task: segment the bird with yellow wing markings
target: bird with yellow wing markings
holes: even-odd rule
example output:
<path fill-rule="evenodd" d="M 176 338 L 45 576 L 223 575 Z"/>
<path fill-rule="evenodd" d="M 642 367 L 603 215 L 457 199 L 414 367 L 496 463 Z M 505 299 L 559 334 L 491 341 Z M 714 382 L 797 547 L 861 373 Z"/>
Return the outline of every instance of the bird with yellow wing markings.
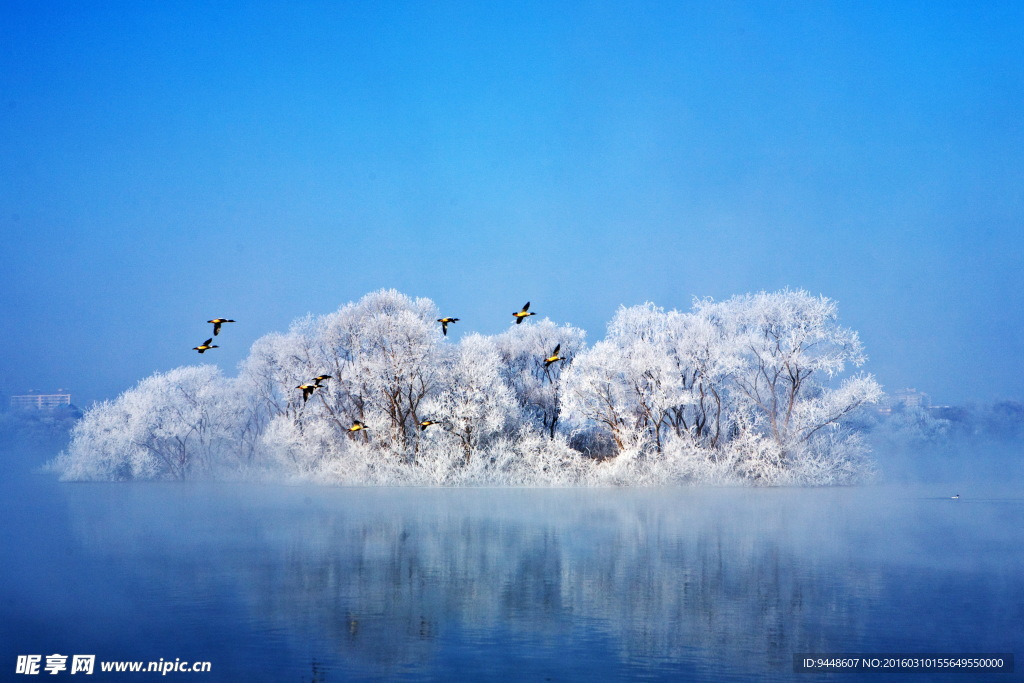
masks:
<path fill-rule="evenodd" d="M 546 370 L 550 365 L 558 361 L 564 360 L 565 359 L 559 356 L 560 344 L 558 344 L 554 349 L 552 355 L 544 359 L 544 366 Z"/>
<path fill-rule="evenodd" d="M 304 383 L 296 387 L 297 389 L 301 389 L 303 393 L 303 402 L 306 403 L 312 394 L 320 385 Z"/>
<path fill-rule="evenodd" d="M 516 324 L 520 324 L 524 318 L 537 314 L 528 311 L 531 302 L 528 301 L 522 308 L 519 312 L 515 312 L 512 314 L 516 319 Z"/>
<path fill-rule="evenodd" d="M 220 318 L 216 318 L 207 321 L 208 323 L 212 323 L 214 326 L 213 331 L 213 335 L 216 336 L 218 335 L 221 328 L 222 324 L 227 323 L 232 323 L 236 322 L 235 320 Z"/>
<path fill-rule="evenodd" d="M 444 317 L 436 321 L 442 324 L 443 333 L 446 337 L 448 324 L 457 322 L 461 319 L 450 317 Z"/>
<path fill-rule="evenodd" d="M 197 350 L 201 354 L 210 349 L 215 348 L 220 348 L 216 345 L 210 345 L 213 339 L 211 337 L 197 347 L 193 347 L 193 350 Z"/>

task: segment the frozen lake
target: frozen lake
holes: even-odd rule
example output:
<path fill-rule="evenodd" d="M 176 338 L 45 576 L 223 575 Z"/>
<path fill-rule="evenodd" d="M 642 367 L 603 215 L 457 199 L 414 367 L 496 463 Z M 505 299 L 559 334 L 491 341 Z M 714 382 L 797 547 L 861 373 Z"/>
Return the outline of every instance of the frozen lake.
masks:
<path fill-rule="evenodd" d="M 5 551 L 0 573 L 5 679 L 11 677 L 19 654 L 95 654 L 98 660 L 211 661 L 213 676 L 183 675 L 190 680 L 333 681 L 366 679 L 449 680 L 793 680 L 793 653 L 1024 652 L 1024 494 L 1015 486 L 983 486 L 956 491 L 942 485 L 824 489 L 673 489 L 643 490 L 375 489 L 196 484 L 61 484 L 48 477 L 7 472 L 2 485 L 5 511 L 0 524 Z M 983 675 L 956 673 L 919 680 L 986 680 Z M 155 680 L 160 674 L 118 674 L 115 680 Z M 1022 662 L 1013 676 L 991 674 L 990 680 L 1021 680 Z M 908 676 L 871 674 L 869 680 L 900 680 Z M 822 680 L 823 675 L 801 674 L 798 680 Z"/>

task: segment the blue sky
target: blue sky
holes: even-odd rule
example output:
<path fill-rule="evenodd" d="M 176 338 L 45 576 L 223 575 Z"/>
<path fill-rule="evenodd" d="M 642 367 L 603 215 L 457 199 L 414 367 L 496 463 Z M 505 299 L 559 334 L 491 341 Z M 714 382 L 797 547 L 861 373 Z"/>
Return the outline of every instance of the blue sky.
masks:
<path fill-rule="evenodd" d="M 452 332 L 500 332 L 526 299 L 540 315 L 582 327 L 595 342 L 618 306 L 652 301 L 667 308 L 688 308 L 692 298 L 793 287 L 838 299 L 842 323 L 859 330 L 870 357 L 868 367 L 890 391 L 913 385 L 943 403 L 1022 398 L 1022 218 L 1024 214 L 1024 4 L 1017 2 L 587 2 L 201 3 L 47 3 L 5 0 L 0 10 L 0 388 L 7 393 L 68 387 L 79 404 L 114 396 L 148 374 L 200 360 L 190 349 L 210 335 L 205 320 L 220 315 L 240 321 L 217 337 L 222 348 L 202 356 L 232 374 L 253 340 L 308 312 L 325 313 L 382 286 L 429 298 L 462 321 Z"/>

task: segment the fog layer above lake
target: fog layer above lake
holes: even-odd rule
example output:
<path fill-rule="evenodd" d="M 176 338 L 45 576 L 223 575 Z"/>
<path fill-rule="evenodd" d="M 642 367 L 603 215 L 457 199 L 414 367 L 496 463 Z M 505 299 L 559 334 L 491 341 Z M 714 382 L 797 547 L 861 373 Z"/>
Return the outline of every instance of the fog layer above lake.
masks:
<path fill-rule="evenodd" d="M 13 512 L 2 523 L 10 558 L 2 572 L 6 654 L 95 653 L 100 659 L 208 659 L 220 677 L 266 681 L 360 678 L 667 678 L 787 680 L 795 652 L 1011 652 L 1024 642 L 1024 498 L 1015 487 L 954 491 L 939 486 L 808 489 L 452 489 L 291 487 L 186 483 L 68 484 L 37 478 L 12 492 Z"/>

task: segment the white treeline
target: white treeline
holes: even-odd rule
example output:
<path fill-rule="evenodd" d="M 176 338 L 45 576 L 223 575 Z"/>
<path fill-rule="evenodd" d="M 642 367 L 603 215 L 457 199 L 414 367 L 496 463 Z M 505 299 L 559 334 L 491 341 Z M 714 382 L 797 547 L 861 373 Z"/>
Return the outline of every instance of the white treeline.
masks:
<path fill-rule="evenodd" d="M 835 302 L 800 291 L 763 292 L 722 301 L 696 300 L 691 312 L 667 311 L 650 304 L 619 309 L 604 339 L 587 348 L 582 330 L 545 319 L 527 321 L 493 337 L 470 333 L 455 344 L 442 335 L 434 302 L 383 289 L 326 316 L 300 318 L 286 334 L 272 333 L 258 339 L 233 379 L 210 365 L 182 367 L 147 378 L 114 400 L 92 406 L 75 427 L 69 447 L 53 464 L 65 479 L 105 480 L 270 477 L 344 484 L 476 485 L 656 485 L 676 483 L 848 484 L 872 475 L 872 463 L 849 418 L 860 406 L 880 400 L 881 388 L 869 374 L 842 375 L 866 360 L 857 333 L 838 325 Z M 330 375 L 305 400 L 300 386 L 321 375 Z"/>

